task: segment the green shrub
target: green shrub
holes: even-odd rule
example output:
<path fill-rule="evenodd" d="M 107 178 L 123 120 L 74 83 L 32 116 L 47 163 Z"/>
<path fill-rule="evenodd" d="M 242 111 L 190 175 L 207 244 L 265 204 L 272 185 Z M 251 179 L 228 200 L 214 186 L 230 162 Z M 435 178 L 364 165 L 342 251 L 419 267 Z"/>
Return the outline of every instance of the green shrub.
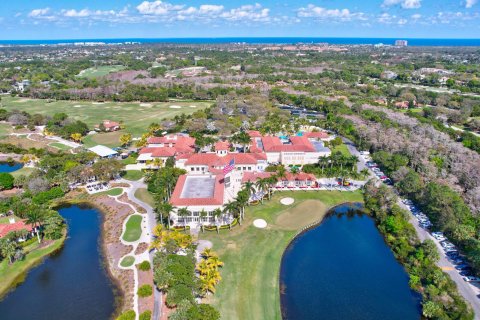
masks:
<path fill-rule="evenodd" d="M 117 320 L 135 320 L 136 316 L 136 315 L 135 311 L 131 310 L 129 310 L 125 312 L 118 317 Z"/>
<path fill-rule="evenodd" d="M 0 190 L 9 190 L 13 188 L 14 182 L 14 177 L 9 173 L 2 172 L 1 174 L 0 172 Z"/>
<path fill-rule="evenodd" d="M 47 191 L 41 192 L 36 195 L 32 198 L 33 203 L 41 205 L 46 203 L 51 200 L 65 196 L 63 190 L 59 187 L 55 187 Z"/>
<path fill-rule="evenodd" d="M 151 318 L 152 312 L 149 310 L 146 311 L 140 314 L 139 319 L 140 320 L 150 320 Z"/>
<path fill-rule="evenodd" d="M 140 287 L 139 288 L 137 292 L 139 296 L 143 298 L 143 297 L 147 297 L 152 295 L 153 291 L 152 286 L 150 285 L 144 285 Z"/>
<path fill-rule="evenodd" d="M 148 261 L 144 261 L 140 263 L 139 266 L 138 266 L 141 271 L 149 271 L 151 268 L 150 262 Z"/>

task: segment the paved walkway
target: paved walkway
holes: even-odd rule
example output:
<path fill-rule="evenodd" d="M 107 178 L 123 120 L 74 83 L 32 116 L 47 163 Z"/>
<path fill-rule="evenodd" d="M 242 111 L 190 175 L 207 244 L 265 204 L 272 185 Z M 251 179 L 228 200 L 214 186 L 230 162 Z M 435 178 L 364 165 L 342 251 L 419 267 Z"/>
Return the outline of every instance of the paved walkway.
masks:
<path fill-rule="evenodd" d="M 136 181 L 131 181 L 123 179 L 118 180 L 115 182 L 128 184 L 131 186 L 123 189 L 125 190 L 129 200 L 146 210 L 146 213 L 141 215 L 145 217 L 142 223 L 142 236 L 141 238 L 143 242 L 150 244 L 153 238 L 153 230 L 156 225 L 155 213 L 152 207 L 148 204 L 135 197 L 135 192 L 141 188 L 148 188 L 143 179 Z M 156 320 L 161 318 L 162 294 L 154 287 L 154 309 L 152 313 L 152 319 Z M 149 251 L 147 251 L 135 256 L 136 263 L 146 260 L 149 260 L 153 269 L 154 251 Z M 136 281 L 135 292 L 135 298 L 138 302 L 138 298 L 136 294 L 138 283 L 137 282 L 138 277 L 136 268 L 134 268 Z M 138 320 L 138 308 L 136 311 Z M 145 225 L 143 225 L 144 221 Z"/>

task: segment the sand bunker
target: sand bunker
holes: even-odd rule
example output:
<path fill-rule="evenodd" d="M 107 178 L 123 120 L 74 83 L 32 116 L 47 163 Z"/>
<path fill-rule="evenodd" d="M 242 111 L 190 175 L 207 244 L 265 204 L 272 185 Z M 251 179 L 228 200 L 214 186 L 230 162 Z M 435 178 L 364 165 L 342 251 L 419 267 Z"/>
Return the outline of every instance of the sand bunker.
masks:
<path fill-rule="evenodd" d="M 283 198 L 280 200 L 281 204 L 286 205 L 290 205 L 294 203 L 294 199 L 289 197 L 285 197 L 287 198 Z"/>
<path fill-rule="evenodd" d="M 100 105 L 104 104 L 104 102 L 92 102 L 93 105 Z"/>
<path fill-rule="evenodd" d="M 140 103 L 140 106 L 143 107 L 152 107 L 152 104 L 148 103 Z"/>
<path fill-rule="evenodd" d="M 188 107 L 193 108 L 197 108 L 197 106 L 195 105 L 191 105 Z"/>
<path fill-rule="evenodd" d="M 263 229 L 264 228 L 267 226 L 267 222 L 263 219 L 257 219 L 253 221 L 253 224 L 255 227 Z"/>
<path fill-rule="evenodd" d="M 170 108 L 175 109 L 181 109 L 181 106 L 173 105 L 171 106 L 170 107 Z"/>
<path fill-rule="evenodd" d="M 72 107 L 76 108 L 80 108 L 84 106 L 80 105 L 75 105 Z"/>

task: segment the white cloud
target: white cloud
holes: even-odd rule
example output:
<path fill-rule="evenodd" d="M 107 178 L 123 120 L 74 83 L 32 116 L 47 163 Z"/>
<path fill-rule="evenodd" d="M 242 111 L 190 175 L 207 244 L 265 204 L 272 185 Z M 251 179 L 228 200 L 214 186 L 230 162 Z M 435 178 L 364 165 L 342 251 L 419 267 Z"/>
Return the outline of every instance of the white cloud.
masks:
<path fill-rule="evenodd" d="M 269 15 L 270 9 L 264 8 L 258 3 L 254 5 L 244 5 L 238 8 L 231 9 L 223 12 L 220 15 L 221 18 L 231 21 L 240 21 L 245 20 L 259 22 L 268 22 L 270 19 Z"/>
<path fill-rule="evenodd" d="M 465 7 L 467 8 L 471 8 L 479 1 L 477 0 L 466 0 Z"/>
<path fill-rule="evenodd" d="M 423 16 L 420 14 L 415 14 L 411 15 L 411 17 L 413 20 L 417 20 L 421 18 Z"/>
<path fill-rule="evenodd" d="M 148 2 L 150 1 L 145 1 L 136 7 L 139 13 L 147 15 L 166 15 L 173 11 L 178 11 L 184 8 L 186 6 L 182 5 L 173 5 L 169 3 L 160 1 L 158 0 L 159 1 Z"/>
<path fill-rule="evenodd" d="M 50 8 L 44 8 L 42 9 L 35 9 L 31 11 L 28 15 L 30 17 L 39 17 L 47 15 L 50 11 Z"/>
<path fill-rule="evenodd" d="M 408 20 L 401 18 L 403 19 L 399 19 L 397 23 L 400 25 L 405 25 L 408 21 Z"/>
<path fill-rule="evenodd" d="M 222 5 L 201 5 L 199 8 L 198 12 L 201 14 L 218 13 L 222 12 L 224 10 L 224 6 Z"/>
<path fill-rule="evenodd" d="M 331 19 L 350 20 L 356 18 L 361 20 L 365 20 L 365 14 L 361 12 L 352 13 L 349 9 L 328 9 L 321 7 L 316 6 L 310 3 L 307 7 L 303 7 L 297 10 L 297 16 L 303 18 Z"/>
<path fill-rule="evenodd" d="M 398 5 L 405 9 L 413 9 L 420 8 L 421 6 L 421 1 L 423 0 L 384 0 L 383 4 L 381 5 L 384 7 L 388 7 Z"/>

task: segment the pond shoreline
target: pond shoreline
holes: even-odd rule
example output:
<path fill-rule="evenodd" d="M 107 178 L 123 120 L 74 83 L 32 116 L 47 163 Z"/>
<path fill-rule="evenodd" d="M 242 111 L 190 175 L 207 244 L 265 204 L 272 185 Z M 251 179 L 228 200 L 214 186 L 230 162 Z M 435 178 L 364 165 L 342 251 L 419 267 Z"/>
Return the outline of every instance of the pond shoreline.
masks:
<path fill-rule="evenodd" d="M 403 264 L 398 260 L 389 244 L 385 241 L 383 233 L 378 229 L 377 222 L 360 203 L 343 203 L 330 208 L 322 220 L 299 231 L 289 242 L 282 255 L 279 276 L 281 319 L 298 317 L 313 319 L 318 316 L 318 308 L 323 309 L 327 317 L 338 318 L 338 308 L 349 301 L 357 301 L 358 294 L 366 289 L 361 281 L 357 283 L 350 278 L 364 279 L 372 286 L 367 295 L 363 295 L 362 302 L 345 305 L 343 316 L 348 317 L 357 314 L 362 319 L 391 312 L 384 307 L 391 304 L 395 311 L 391 316 L 413 318 L 421 315 L 421 296 L 408 285 L 409 276 Z M 312 295 L 324 296 L 326 305 L 333 303 L 330 308 L 321 308 L 321 303 L 312 309 Z M 355 264 L 354 273 L 348 274 L 350 269 L 346 260 Z M 332 283 L 330 276 L 343 280 Z M 328 246 L 317 247 L 319 243 L 329 243 Z M 297 274 L 300 264 L 304 273 Z M 334 243 L 330 241 L 337 236 L 341 237 Z M 389 294 L 393 288 L 397 291 L 394 295 Z M 328 222 L 323 229 L 318 229 L 321 225 Z M 337 256 L 335 252 L 348 252 Z M 371 222 L 364 222 L 367 217 Z M 370 273 L 376 269 L 378 273 Z M 394 286 L 388 288 L 387 283 Z M 338 268 L 333 267 L 339 262 Z M 349 248 L 355 249 L 349 253 Z M 371 257 L 365 261 L 365 256 Z M 407 284 L 403 279 L 405 275 Z M 305 256 L 305 252 L 311 253 Z"/>
<path fill-rule="evenodd" d="M 59 239 L 55 240 L 50 244 L 46 247 L 41 249 L 49 249 L 42 255 L 38 257 L 33 259 L 23 268 L 17 272 L 12 275 L 12 279 L 9 280 L 7 284 L 0 289 L 0 302 L 13 290 L 24 282 L 29 272 L 36 267 L 40 265 L 49 257 L 56 254 L 63 248 L 65 241 L 68 235 L 65 229 L 63 236 Z M 37 248 L 26 255 L 31 254 L 35 252 L 35 250 L 42 250 Z M 10 264 L 8 268 L 12 267 Z"/>
<path fill-rule="evenodd" d="M 118 267 L 112 263 L 113 260 L 108 249 L 105 235 L 107 231 L 106 230 L 105 223 L 107 212 L 103 209 L 101 205 L 91 200 L 79 199 L 74 198 L 67 200 L 62 200 L 56 203 L 54 207 L 59 208 L 75 205 L 82 207 L 82 206 L 95 209 L 99 211 L 101 218 L 101 223 L 100 227 L 101 231 L 98 243 L 100 249 L 101 261 L 102 266 L 103 266 L 110 281 L 115 299 L 115 310 L 111 318 L 113 319 L 120 315 L 123 310 L 129 309 L 126 304 L 126 290 L 121 280 L 114 274 L 114 269 Z"/>

